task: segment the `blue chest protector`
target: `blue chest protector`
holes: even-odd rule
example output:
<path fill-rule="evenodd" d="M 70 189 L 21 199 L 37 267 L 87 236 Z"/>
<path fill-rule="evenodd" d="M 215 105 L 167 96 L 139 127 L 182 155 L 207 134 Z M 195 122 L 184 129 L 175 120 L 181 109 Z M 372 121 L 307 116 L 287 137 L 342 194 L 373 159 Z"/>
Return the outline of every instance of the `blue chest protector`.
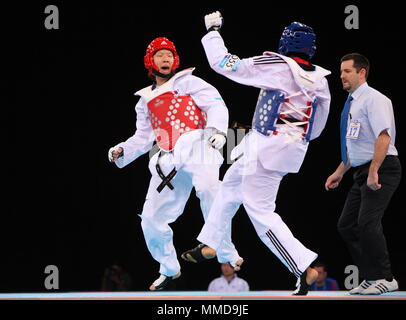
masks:
<path fill-rule="evenodd" d="M 259 96 L 253 120 L 252 127 L 256 129 L 260 133 L 264 135 L 269 136 L 272 132 L 276 130 L 275 124 L 280 115 L 278 114 L 281 103 L 285 101 L 285 96 L 281 91 L 261 90 Z"/>
<path fill-rule="evenodd" d="M 285 117 L 284 113 L 280 113 L 281 104 L 286 102 L 288 107 L 289 107 L 288 101 L 283 92 L 276 90 L 262 90 L 260 92 L 255 112 L 252 123 L 252 127 L 258 132 L 266 136 L 278 133 L 276 125 L 278 119 L 284 119 Z M 305 112 L 298 111 L 304 116 L 301 123 L 303 130 L 302 136 L 309 142 L 310 138 L 317 104 L 317 98 L 313 101 L 309 101 L 306 106 L 300 108 L 308 110 Z M 286 123 L 292 123 L 287 119 L 282 121 Z M 291 112 L 286 112 L 287 114 Z"/>

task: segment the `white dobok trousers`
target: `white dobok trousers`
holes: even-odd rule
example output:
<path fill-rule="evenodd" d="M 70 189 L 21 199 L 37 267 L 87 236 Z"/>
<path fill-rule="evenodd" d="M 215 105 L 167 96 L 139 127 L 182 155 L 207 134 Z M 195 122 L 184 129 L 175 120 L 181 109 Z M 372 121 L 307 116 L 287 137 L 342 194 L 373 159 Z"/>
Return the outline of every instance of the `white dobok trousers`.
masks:
<path fill-rule="evenodd" d="M 160 274 L 168 276 L 176 275 L 180 270 L 180 266 L 175 248 L 173 242 L 173 232 L 169 224 L 175 221 L 183 212 L 186 203 L 194 186 L 196 194 L 200 201 L 200 205 L 205 221 L 207 218 L 211 207 L 220 184 L 219 177 L 219 165 L 213 163 L 186 163 L 178 168 L 177 174 L 170 182 L 175 188 L 171 191 L 167 185 L 159 194 L 157 188 L 163 180 L 157 175 L 153 160 L 153 164 L 149 166 L 152 174 L 148 191 L 141 216 L 142 220 L 141 224 L 147 247 L 153 258 L 160 263 Z M 239 256 L 231 240 L 231 220 L 229 225 L 225 225 L 224 236 L 222 240 L 222 245 L 218 252 L 222 254 L 218 262 L 236 261 Z M 173 168 L 173 154 L 164 154 L 159 160 L 163 173 L 166 177 Z"/>
<path fill-rule="evenodd" d="M 285 173 L 265 169 L 259 161 L 251 161 L 248 166 L 242 158 L 234 163 L 228 170 L 225 175 L 204 226 L 197 239 L 201 242 L 217 250 L 219 258 L 226 259 L 222 254 L 223 239 L 229 235 L 224 231 L 242 203 L 259 237 L 263 242 L 293 274 L 299 277 L 316 258 L 317 254 L 306 248 L 292 233 L 278 214 L 274 212 L 277 194 L 280 183 Z"/>

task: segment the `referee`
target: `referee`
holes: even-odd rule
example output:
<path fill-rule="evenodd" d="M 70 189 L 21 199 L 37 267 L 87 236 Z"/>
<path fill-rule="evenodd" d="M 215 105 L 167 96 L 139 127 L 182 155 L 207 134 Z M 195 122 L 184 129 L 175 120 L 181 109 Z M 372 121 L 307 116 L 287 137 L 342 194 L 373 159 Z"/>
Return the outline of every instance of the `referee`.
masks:
<path fill-rule="evenodd" d="M 367 84 L 367 79 L 370 66 L 367 58 L 357 53 L 352 53 L 344 56 L 341 60 L 341 78 L 343 87 L 349 94 L 341 115 L 340 133 L 341 139 L 341 155 L 342 161 L 334 173 L 328 177 L 325 183 L 326 190 L 336 188 L 350 167 L 355 167 L 355 171 L 353 176 L 354 182 L 348 193 L 345 204 L 338 222 L 338 230 L 348 247 L 353 260 L 360 270 L 360 275 L 364 280 L 359 286 L 351 290 L 349 294 L 380 294 L 398 289 L 398 284 L 393 276 L 386 242 L 381 222 L 386 209 L 401 180 L 401 167 L 397 151 L 394 145 L 396 132 L 393 110 L 391 100 Z"/>

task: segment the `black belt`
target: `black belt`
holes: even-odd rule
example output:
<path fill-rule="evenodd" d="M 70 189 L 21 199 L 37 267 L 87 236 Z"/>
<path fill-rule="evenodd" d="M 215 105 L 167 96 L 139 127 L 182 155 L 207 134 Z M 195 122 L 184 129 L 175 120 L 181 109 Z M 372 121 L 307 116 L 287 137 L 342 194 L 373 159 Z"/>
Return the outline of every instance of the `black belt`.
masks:
<path fill-rule="evenodd" d="M 166 177 L 163 173 L 159 164 L 159 158 L 161 157 L 162 153 L 162 151 L 160 151 L 157 162 L 156 167 L 157 172 L 160 177 L 162 180 L 161 184 L 157 187 L 158 194 L 159 193 L 163 190 L 165 186 L 167 186 L 172 190 L 174 189 L 173 185 L 169 182 L 173 179 L 177 172 L 176 168 L 174 168 Z"/>

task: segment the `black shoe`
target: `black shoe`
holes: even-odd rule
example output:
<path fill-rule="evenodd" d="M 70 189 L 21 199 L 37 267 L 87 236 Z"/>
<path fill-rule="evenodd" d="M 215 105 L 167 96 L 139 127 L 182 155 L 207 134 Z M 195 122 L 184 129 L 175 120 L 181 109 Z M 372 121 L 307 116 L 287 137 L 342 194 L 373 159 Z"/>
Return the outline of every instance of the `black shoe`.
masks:
<path fill-rule="evenodd" d="M 178 279 L 180 277 L 181 273 L 179 271 L 179 273 L 173 276 L 166 276 L 161 274 L 159 278 L 155 280 L 151 286 L 149 288 L 150 291 L 164 291 L 162 290 L 173 288 L 174 282 L 174 280 Z"/>
<path fill-rule="evenodd" d="M 200 263 L 200 262 L 214 258 L 216 255 L 215 250 L 210 248 L 210 253 L 205 255 L 203 255 L 202 250 L 204 248 L 209 248 L 207 245 L 203 244 L 199 244 L 198 246 L 193 249 L 187 251 L 183 253 L 182 252 L 181 258 L 186 261 L 196 263 Z"/>
<path fill-rule="evenodd" d="M 307 268 L 298 279 L 297 286 L 296 290 L 294 291 L 292 295 L 296 295 L 303 296 L 307 295 L 310 287 L 316 280 L 318 275 L 318 273 L 315 269 L 311 268 Z M 311 284 L 308 284 L 306 280 L 308 275 L 308 270 L 312 272 L 311 279 Z"/>

